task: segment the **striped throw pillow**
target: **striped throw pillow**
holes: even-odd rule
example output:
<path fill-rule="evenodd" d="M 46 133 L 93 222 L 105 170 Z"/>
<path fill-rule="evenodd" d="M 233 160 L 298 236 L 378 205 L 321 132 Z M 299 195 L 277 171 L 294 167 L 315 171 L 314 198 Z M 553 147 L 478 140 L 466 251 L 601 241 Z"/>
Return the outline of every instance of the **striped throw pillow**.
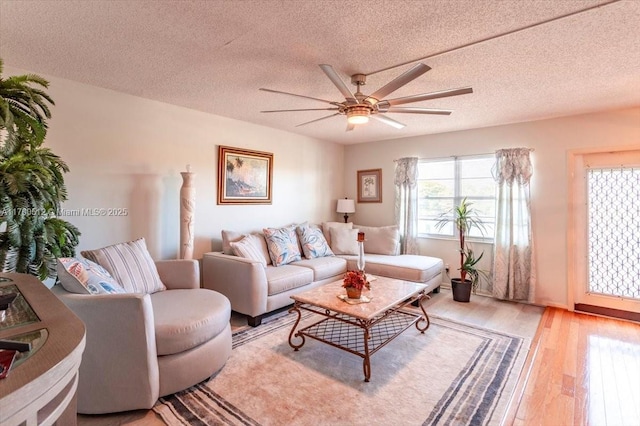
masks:
<path fill-rule="evenodd" d="M 237 242 L 229 242 L 233 252 L 236 256 L 259 261 L 265 268 L 267 265 L 267 260 L 264 255 L 260 242 L 257 236 L 249 234 Z"/>
<path fill-rule="evenodd" d="M 104 267 L 122 286 L 127 293 L 154 293 L 158 291 L 166 290 L 166 288 L 160 279 L 155 264 L 148 251 L 144 237 L 134 241 L 118 244 L 94 250 L 82 251 L 81 255 Z"/>

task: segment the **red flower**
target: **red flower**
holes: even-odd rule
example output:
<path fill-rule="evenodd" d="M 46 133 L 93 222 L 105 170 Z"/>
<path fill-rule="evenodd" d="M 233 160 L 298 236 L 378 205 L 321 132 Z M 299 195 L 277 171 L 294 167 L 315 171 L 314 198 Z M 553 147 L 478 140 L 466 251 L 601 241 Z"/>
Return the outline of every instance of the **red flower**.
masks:
<path fill-rule="evenodd" d="M 364 273 L 360 271 L 347 271 L 344 277 L 343 283 L 343 287 L 353 287 L 357 289 L 361 289 L 365 287 L 369 290 L 369 283 L 366 279 L 366 277 Z"/>

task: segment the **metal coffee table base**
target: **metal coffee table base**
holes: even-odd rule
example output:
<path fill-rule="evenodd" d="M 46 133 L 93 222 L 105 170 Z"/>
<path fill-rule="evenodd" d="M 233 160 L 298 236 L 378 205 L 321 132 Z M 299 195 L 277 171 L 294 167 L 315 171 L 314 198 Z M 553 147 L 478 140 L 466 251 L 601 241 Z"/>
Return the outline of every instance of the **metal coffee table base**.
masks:
<path fill-rule="evenodd" d="M 369 382 L 371 375 L 370 357 L 376 352 L 415 323 L 417 329 L 423 334 L 428 328 L 431 323 L 422 303 L 431 297 L 421 293 L 388 310 L 379 316 L 369 320 L 360 319 L 341 313 L 296 301 L 288 313 L 296 312 L 298 316 L 289 335 L 289 344 L 296 352 L 304 345 L 306 336 L 359 356 L 363 358 L 363 369 L 365 382 Z M 302 310 L 312 312 L 325 317 L 321 320 L 295 332 L 301 319 Z M 422 314 L 400 310 L 417 300 Z M 293 341 L 298 340 L 298 345 Z"/>

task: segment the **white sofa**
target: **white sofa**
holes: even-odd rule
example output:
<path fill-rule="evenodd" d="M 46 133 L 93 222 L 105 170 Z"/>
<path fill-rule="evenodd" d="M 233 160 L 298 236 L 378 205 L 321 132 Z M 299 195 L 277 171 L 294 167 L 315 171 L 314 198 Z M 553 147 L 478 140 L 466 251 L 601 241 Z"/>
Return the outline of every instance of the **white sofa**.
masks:
<path fill-rule="evenodd" d="M 336 255 L 301 259 L 282 266 L 274 266 L 265 237 L 262 233 L 245 234 L 229 231 L 222 231 L 223 252 L 211 252 L 203 254 L 203 287 L 222 293 L 230 300 L 232 310 L 246 315 L 251 326 L 259 325 L 264 315 L 275 310 L 292 304 L 291 295 L 337 280 L 341 279 L 346 271 L 356 269 L 358 255 L 340 246 L 341 241 L 332 241 L 331 236 L 339 232 L 330 231 L 332 227 L 349 230 L 354 240 L 356 232 L 365 231 L 365 270 L 369 274 L 417 282 L 426 283 L 428 292 L 438 292 L 442 279 L 443 263 L 441 259 L 427 256 L 399 254 L 399 234 L 396 227 L 369 227 L 333 222 L 322 223 L 322 230 L 327 243 Z M 255 253 L 253 257 L 235 255 L 233 244 L 251 238 L 260 243 L 262 255 Z"/>

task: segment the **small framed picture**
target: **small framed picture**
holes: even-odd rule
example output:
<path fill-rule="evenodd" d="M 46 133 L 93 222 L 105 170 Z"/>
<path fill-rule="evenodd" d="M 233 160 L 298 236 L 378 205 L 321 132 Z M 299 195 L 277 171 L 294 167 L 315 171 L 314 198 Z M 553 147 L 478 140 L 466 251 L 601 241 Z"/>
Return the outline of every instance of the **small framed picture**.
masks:
<path fill-rule="evenodd" d="M 272 204 L 272 177 L 273 157 L 272 153 L 241 149 L 220 145 L 218 153 L 218 204 Z"/>
<path fill-rule="evenodd" d="M 381 187 L 382 175 L 382 169 L 371 169 L 367 170 L 361 170 L 357 171 L 357 203 L 381 203 L 382 201 Z"/>

